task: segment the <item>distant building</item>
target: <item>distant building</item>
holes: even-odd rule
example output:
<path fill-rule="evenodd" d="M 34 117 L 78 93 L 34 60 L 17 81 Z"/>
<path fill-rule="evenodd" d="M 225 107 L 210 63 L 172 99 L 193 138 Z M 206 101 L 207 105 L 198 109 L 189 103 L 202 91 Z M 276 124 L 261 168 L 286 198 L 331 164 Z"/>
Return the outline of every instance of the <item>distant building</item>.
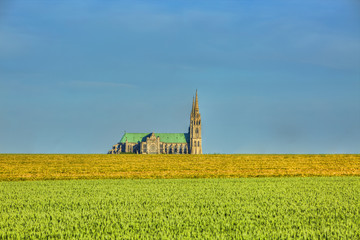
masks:
<path fill-rule="evenodd" d="M 108 154 L 133 153 L 148 154 L 202 154 L 201 122 L 201 116 L 199 112 L 198 99 L 197 90 L 196 92 L 196 96 L 193 100 L 192 108 L 190 118 L 190 126 L 188 132 L 189 133 L 125 133 L 122 137 L 119 143 L 118 143 L 112 147 Z"/>

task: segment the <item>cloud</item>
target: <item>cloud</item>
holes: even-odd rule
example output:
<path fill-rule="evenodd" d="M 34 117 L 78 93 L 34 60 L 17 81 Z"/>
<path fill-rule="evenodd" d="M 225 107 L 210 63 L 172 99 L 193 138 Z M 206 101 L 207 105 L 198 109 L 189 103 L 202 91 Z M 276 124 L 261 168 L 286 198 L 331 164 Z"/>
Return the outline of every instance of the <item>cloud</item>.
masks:
<path fill-rule="evenodd" d="M 35 40 L 35 37 L 29 34 L 22 32 L 18 31 L 17 29 L 9 28 L 1 28 L 0 31 L 0 54 L 2 57 L 11 56 L 18 56 L 28 52 L 26 51 L 31 47 Z"/>
<path fill-rule="evenodd" d="M 135 87 L 135 85 L 126 83 L 111 82 L 93 81 L 72 81 L 68 83 L 70 86 L 77 87 L 82 87 L 95 88 L 99 87 L 104 88 L 110 87 L 108 88 L 131 88 Z"/>

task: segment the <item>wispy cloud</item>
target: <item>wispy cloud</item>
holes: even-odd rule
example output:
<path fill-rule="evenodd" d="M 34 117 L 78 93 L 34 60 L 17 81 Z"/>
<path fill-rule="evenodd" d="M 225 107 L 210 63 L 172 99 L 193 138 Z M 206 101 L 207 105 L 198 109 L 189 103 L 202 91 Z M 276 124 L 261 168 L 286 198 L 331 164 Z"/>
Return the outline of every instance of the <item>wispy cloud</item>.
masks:
<path fill-rule="evenodd" d="M 33 43 L 35 41 L 35 37 L 29 34 L 21 32 L 13 28 L 8 28 L 4 27 L 0 29 L 0 54 L 2 57 L 13 56 L 20 56 L 27 52 L 29 48 Z"/>
<path fill-rule="evenodd" d="M 126 83 L 112 82 L 93 81 L 72 81 L 68 83 L 70 84 L 68 85 L 75 87 L 82 87 L 97 88 L 97 87 L 104 88 L 108 88 L 106 87 L 113 88 L 131 88 L 135 87 L 135 85 Z"/>

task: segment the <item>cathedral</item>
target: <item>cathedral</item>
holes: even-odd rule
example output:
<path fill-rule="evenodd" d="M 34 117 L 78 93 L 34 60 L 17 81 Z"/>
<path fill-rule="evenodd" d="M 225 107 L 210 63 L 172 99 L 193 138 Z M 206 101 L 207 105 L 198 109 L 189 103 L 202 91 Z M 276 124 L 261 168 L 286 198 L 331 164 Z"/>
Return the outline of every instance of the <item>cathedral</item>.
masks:
<path fill-rule="evenodd" d="M 190 116 L 190 126 L 187 133 L 125 133 L 122 137 L 119 143 L 118 143 L 112 147 L 108 154 L 135 153 L 142 154 L 202 154 L 201 122 L 201 116 L 199 112 L 198 97 L 197 90 L 195 98 L 193 98 L 192 108 Z"/>

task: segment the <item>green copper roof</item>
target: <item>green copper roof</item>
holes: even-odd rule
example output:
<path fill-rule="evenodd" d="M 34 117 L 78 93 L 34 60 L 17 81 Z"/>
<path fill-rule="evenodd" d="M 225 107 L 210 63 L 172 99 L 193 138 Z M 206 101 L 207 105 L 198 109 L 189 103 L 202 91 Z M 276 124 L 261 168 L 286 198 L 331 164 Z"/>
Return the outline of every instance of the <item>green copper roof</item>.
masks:
<path fill-rule="evenodd" d="M 160 137 L 160 141 L 166 143 L 185 143 L 189 142 L 189 134 L 187 133 L 154 133 L 156 137 Z M 122 137 L 120 141 L 120 143 L 125 143 L 126 138 L 128 142 L 134 143 L 141 142 L 145 142 L 147 137 L 151 137 L 151 133 L 125 133 Z"/>

